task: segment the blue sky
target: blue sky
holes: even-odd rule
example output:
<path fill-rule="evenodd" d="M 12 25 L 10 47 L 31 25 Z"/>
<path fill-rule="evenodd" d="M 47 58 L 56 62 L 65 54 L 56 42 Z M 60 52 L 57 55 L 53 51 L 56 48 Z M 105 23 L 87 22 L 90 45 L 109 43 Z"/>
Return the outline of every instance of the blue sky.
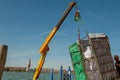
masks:
<path fill-rule="evenodd" d="M 39 50 L 44 41 L 49 33 L 57 23 L 66 9 L 68 5 L 72 0 L 21 0 L 0 0 L 0 44 L 4 44 L 8 45 L 8 53 L 7 57 L 6 66 L 17 66 L 26 67 L 28 63 L 28 60 L 31 59 L 32 64 L 32 68 L 35 68 L 39 60 L 40 56 Z M 85 37 L 85 30 L 86 28 L 89 33 L 104 33 L 109 37 L 111 48 L 112 55 L 116 54 L 120 55 L 119 41 L 120 41 L 119 35 L 120 33 L 119 26 L 120 28 L 120 4 L 119 6 L 120 1 L 118 0 L 73 0 L 77 2 L 80 13 L 85 25 L 85 27 L 82 26 L 76 23 L 74 20 L 75 6 L 65 20 L 56 34 L 49 44 L 50 52 L 49 50 L 47 55 L 45 63 L 43 67 L 46 68 L 53 68 L 58 69 L 62 64 L 66 69 L 68 66 L 72 66 L 70 57 L 68 49 L 71 44 L 77 41 L 77 27 L 80 26 L 80 29 L 81 37 Z"/>

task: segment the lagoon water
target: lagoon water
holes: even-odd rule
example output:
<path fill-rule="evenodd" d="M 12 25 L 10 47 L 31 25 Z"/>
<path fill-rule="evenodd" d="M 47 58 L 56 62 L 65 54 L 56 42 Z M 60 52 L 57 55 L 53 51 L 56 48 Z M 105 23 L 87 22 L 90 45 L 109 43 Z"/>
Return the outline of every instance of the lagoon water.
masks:
<path fill-rule="evenodd" d="M 32 80 L 33 74 L 33 72 L 4 72 L 2 78 L 2 80 Z M 50 73 L 41 73 L 39 79 L 37 80 L 50 80 Z M 60 80 L 60 74 L 58 73 L 54 73 L 53 78 L 54 76 L 54 80 Z M 74 80 L 74 75 L 72 75 L 72 80 Z"/>

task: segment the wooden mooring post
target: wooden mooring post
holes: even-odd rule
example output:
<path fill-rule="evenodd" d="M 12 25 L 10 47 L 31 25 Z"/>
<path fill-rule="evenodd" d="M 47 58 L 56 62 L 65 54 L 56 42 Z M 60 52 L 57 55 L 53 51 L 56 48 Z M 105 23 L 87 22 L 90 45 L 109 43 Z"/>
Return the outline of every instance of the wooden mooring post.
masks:
<path fill-rule="evenodd" d="M 7 55 L 8 46 L 6 45 L 0 45 L 0 80 L 1 80 L 3 71 L 4 71 L 4 69 L 6 61 Z"/>

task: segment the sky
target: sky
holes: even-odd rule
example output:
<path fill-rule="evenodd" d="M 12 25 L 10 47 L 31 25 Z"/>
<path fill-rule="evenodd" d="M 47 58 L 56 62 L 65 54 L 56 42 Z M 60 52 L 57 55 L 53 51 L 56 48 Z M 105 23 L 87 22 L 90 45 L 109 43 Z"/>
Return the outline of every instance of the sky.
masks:
<path fill-rule="evenodd" d="M 41 55 L 40 51 L 39 50 L 46 38 L 50 32 L 56 25 L 59 20 L 68 6 L 68 5 L 72 0 L 0 0 L 0 45 L 4 44 L 9 46 L 8 47 L 7 58 L 5 67 L 6 66 L 25 67 L 27 67 L 29 59 L 31 59 L 31 67 L 34 68 L 36 67 L 38 62 Z M 78 36 L 78 32 L 77 31 L 79 25 L 80 29 L 80 36 L 81 38 L 85 36 L 85 30 L 87 30 L 89 34 L 90 33 L 105 33 L 108 37 L 110 42 L 110 46 L 112 55 L 113 56 L 116 54 L 120 56 L 120 42 L 119 44 L 120 39 L 119 34 L 120 36 L 120 4 L 119 6 L 120 1 L 118 0 L 73 0 L 77 2 L 78 8 L 80 12 L 80 14 L 84 23 L 84 26 L 74 21 L 75 7 L 70 12 L 65 20 L 62 24 L 60 28 L 55 35 L 49 44 L 49 49 L 50 49 L 47 54 L 43 68 L 51 68 L 58 69 L 62 64 L 65 69 L 70 66 L 72 67 L 71 59 L 70 57 L 69 50 L 69 46 L 77 41 Z"/>

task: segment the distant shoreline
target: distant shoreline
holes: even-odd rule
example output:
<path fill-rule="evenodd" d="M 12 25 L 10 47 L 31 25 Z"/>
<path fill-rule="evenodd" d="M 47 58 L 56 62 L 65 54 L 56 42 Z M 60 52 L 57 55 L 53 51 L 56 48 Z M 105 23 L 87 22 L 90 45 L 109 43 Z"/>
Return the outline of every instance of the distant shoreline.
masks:
<path fill-rule="evenodd" d="M 10 72 L 34 72 L 35 71 L 35 67 L 34 69 L 30 69 L 27 71 L 25 70 L 28 68 L 24 67 L 6 67 L 5 66 L 4 71 Z M 49 72 L 51 72 L 51 69 L 49 68 L 43 68 L 42 71 L 42 73 Z M 55 68 L 54 72 L 57 73 L 60 71 L 56 69 Z M 67 73 L 67 70 L 63 69 L 63 73 Z M 74 71 L 71 72 L 74 73 Z"/>

